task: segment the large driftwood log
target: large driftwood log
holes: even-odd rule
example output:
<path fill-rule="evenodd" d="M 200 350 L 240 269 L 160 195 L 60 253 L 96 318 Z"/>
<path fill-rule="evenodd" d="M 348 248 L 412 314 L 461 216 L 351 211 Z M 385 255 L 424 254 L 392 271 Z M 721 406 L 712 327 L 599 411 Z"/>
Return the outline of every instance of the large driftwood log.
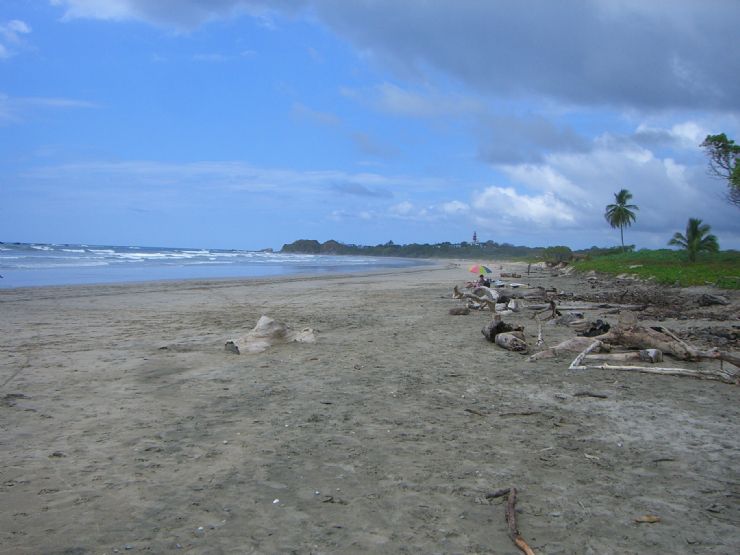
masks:
<path fill-rule="evenodd" d="M 663 332 L 661 328 L 653 328 L 636 325 L 627 327 L 617 326 L 605 334 L 593 338 L 613 344 L 635 349 L 643 349 L 654 348 L 681 360 L 697 360 L 694 350 L 683 342 Z"/>
<path fill-rule="evenodd" d="M 259 353 L 278 343 L 294 342 L 311 343 L 316 342 L 315 331 L 309 328 L 305 328 L 298 332 L 293 330 L 286 325 L 264 315 L 262 315 L 252 330 L 243 336 L 225 343 L 225 350 L 236 354 Z"/>
<path fill-rule="evenodd" d="M 655 367 L 629 366 L 604 364 L 600 365 L 584 365 L 582 361 L 593 351 L 599 349 L 602 345 L 601 341 L 596 340 L 583 351 L 574 359 L 569 367 L 570 370 L 584 370 L 593 369 L 614 370 L 631 371 L 644 373 L 659 374 L 677 376 L 686 376 L 701 379 L 715 380 L 733 384 L 740 382 L 740 372 L 727 370 L 722 367 L 718 369 L 698 369 Z"/>
<path fill-rule="evenodd" d="M 497 334 L 515 331 L 524 329 L 520 326 L 513 326 L 504 322 L 500 315 L 495 315 L 483 328 L 481 331 L 488 341 L 494 342 Z"/>
<path fill-rule="evenodd" d="M 684 342 L 668 329 L 660 326 L 646 327 L 634 324 L 626 327 L 620 326 L 613 328 L 607 333 L 593 338 L 610 343 L 636 349 L 644 349 L 655 348 L 680 360 L 697 361 L 704 359 L 725 361 L 740 368 L 740 355 L 733 353 L 714 349 L 707 351 L 702 351 Z"/>
<path fill-rule="evenodd" d="M 488 341 L 493 342 L 501 347 L 511 351 L 524 352 L 528 349 L 522 326 L 513 326 L 504 322 L 499 314 L 496 314 L 492 320 L 484 326 L 481 331 Z"/>

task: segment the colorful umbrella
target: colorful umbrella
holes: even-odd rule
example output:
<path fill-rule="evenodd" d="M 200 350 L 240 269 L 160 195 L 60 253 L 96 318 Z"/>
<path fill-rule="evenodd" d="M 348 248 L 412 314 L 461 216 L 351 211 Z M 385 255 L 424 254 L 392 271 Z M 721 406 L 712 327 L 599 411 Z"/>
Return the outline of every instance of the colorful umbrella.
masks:
<path fill-rule="evenodd" d="M 492 270 L 488 267 L 484 265 L 480 264 L 475 264 L 469 268 L 469 272 L 480 275 L 481 274 L 488 274 L 492 273 Z"/>

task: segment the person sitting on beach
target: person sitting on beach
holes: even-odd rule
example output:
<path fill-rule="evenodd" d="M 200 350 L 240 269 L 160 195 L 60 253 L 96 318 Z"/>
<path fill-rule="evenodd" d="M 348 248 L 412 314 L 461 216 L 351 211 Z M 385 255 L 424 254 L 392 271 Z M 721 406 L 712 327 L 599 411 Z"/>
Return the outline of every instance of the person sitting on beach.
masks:
<path fill-rule="evenodd" d="M 485 277 L 484 274 L 480 274 L 479 278 L 476 284 L 478 286 L 490 287 L 491 283 L 490 280 Z"/>

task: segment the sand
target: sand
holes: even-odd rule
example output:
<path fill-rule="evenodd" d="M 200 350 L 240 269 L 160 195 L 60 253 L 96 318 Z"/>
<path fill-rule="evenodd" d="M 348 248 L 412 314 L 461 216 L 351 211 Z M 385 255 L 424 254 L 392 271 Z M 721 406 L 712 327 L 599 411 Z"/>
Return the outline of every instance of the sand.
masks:
<path fill-rule="evenodd" d="M 506 534 L 505 499 L 488 499 L 485 494 L 510 485 L 518 488 L 519 529 L 537 554 L 740 554 L 740 475 L 740 388 L 718 382 L 600 370 L 568 371 L 571 357 L 533 362 L 485 341 L 480 331 L 491 315 L 486 311 L 451 317 L 451 287 L 467 280 L 466 263 L 445 263 L 429 268 L 373 274 L 284 280 L 184 282 L 0 290 L 0 455 L 1 459 L 0 554 L 200 553 L 204 554 L 281 553 L 520 553 Z M 315 328 L 317 343 L 277 345 L 255 356 L 225 352 L 223 343 L 250 330 L 263 313 L 296 328 Z M 583 278 L 539 276 L 538 283 L 567 291 L 594 291 Z M 701 319 L 663 319 L 662 326 L 713 326 L 707 307 Z M 544 326 L 549 345 L 574 334 L 562 326 Z M 527 313 L 506 318 L 523 325 L 532 344 L 538 330 Z M 724 306 L 718 325 L 738 324 Z M 636 524 L 636 517 L 657 515 L 661 522 Z M 522 271 L 522 265 L 506 264 L 503 270 Z M 583 392 L 599 393 L 607 398 L 576 395 Z"/>

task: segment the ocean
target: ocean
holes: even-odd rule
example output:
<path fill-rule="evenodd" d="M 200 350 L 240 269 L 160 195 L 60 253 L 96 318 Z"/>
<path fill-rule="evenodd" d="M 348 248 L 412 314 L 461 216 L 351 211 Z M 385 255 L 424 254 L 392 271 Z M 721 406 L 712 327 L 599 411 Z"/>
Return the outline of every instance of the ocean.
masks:
<path fill-rule="evenodd" d="M 59 244 L 0 243 L 0 288 L 86 284 L 118 283 L 169 280 L 277 277 L 301 274 L 314 275 L 378 270 L 386 268 L 400 268 L 424 265 L 424 261 L 419 260 L 377 257 L 288 254 L 260 251 L 215 249 Z"/>

